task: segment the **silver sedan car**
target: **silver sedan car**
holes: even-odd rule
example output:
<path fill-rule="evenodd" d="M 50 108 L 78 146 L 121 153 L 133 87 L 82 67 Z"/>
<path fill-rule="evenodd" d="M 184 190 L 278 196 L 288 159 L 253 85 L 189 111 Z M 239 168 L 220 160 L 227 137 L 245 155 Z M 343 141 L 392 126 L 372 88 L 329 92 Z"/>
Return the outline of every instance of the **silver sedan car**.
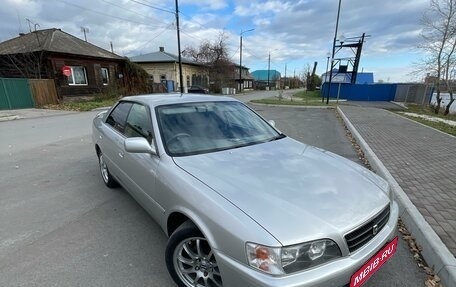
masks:
<path fill-rule="evenodd" d="M 125 97 L 108 111 L 100 113 L 93 121 L 93 140 L 103 180 L 108 187 L 122 186 L 146 209 L 169 237 L 165 255 L 166 264 L 170 275 L 178 286 L 193 287 L 234 286 L 238 287 L 265 286 L 299 287 L 310 286 L 360 286 L 394 254 L 397 244 L 396 229 L 398 209 L 387 183 L 372 172 L 335 154 L 301 143 L 286 136 L 244 104 L 229 97 L 182 94 L 167 94 Z"/>

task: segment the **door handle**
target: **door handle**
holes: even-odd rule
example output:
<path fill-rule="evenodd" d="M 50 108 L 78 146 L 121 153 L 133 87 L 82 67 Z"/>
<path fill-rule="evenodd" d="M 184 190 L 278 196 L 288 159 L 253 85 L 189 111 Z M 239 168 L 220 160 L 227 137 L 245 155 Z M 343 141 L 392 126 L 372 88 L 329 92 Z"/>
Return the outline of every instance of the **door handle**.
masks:
<path fill-rule="evenodd" d="M 124 153 L 122 152 L 120 152 L 118 153 L 119 157 L 123 158 L 124 157 Z"/>

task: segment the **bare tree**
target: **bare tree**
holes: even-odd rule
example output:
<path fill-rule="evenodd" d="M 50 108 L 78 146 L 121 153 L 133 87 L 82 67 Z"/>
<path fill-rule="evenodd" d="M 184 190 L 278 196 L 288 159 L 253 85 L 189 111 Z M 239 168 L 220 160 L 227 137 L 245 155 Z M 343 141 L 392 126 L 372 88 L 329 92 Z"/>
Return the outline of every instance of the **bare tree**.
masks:
<path fill-rule="evenodd" d="M 454 81 L 454 71 L 456 62 L 454 58 L 454 54 L 456 47 L 456 38 L 454 35 L 449 41 L 449 43 L 451 43 L 449 52 L 446 55 L 444 69 L 444 79 L 446 86 L 448 92 L 450 97 L 450 101 L 446 104 L 445 108 L 444 115 L 448 115 L 452 104 L 454 101 L 453 91 Z"/>
<path fill-rule="evenodd" d="M 42 74 L 45 70 L 43 66 L 45 51 L 44 51 L 37 31 L 33 32 L 36 38 L 36 46 L 29 43 L 29 38 L 25 39 L 26 36 L 20 36 L 17 42 L 22 46 L 29 48 L 19 53 L 11 53 L 17 48 L 17 43 L 7 48 L 10 52 L 0 55 L 0 60 L 2 68 L 0 71 L 0 75 L 9 77 L 11 76 L 27 78 L 42 79 Z"/>
<path fill-rule="evenodd" d="M 44 51 L 40 51 L 38 52 L 33 52 L 17 54 L 13 54 L 3 55 L 2 58 L 3 66 L 4 66 L 2 74 L 5 74 L 5 76 L 12 76 L 17 75 L 23 78 L 42 79 L 43 63 L 43 57 Z"/>
<path fill-rule="evenodd" d="M 436 100 L 435 113 L 439 112 L 442 100 L 441 91 L 441 83 L 443 79 L 450 94 L 450 101 L 446 108 L 446 114 L 454 100 L 451 85 L 451 69 L 454 65 L 454 59 L 453 55 L 455 50 L 456 40 L 456 0 L 431 0 L 429 10 L 424 14 L 422 19 L 423 31 L 421 35 L 423 43 L 418 47 L 424 50 L 427 56 L 422 60 L 421 67 L 435 75 Z"/>
<path fill-rule="evenodd" d="M 183 53 L 184 56 L 190 58 L 196 62 L 206 65 L 208 68 L 210 80 L 215 84 L 213 88 L 216 92 L 220 91 L 222 86 L 230 85 L 234 77 L 233 70 L 234 72 L 234 67 L 228 57 L 228 49 L 226 43 L 227 38 L 226 34 L 222 32 L 214 42 L 206 41 L 202 42 L 198 48 L 191 47 L 186 47 Z"/>

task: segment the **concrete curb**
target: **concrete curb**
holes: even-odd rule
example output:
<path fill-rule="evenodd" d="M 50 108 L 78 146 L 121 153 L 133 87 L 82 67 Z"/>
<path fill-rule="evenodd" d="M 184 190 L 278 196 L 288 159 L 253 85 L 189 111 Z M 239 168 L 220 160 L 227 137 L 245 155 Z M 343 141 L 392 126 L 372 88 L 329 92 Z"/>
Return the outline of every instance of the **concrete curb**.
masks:
<path fill-rule="evenodd" d="M 372 167 L 376 172 L 389 182 L 400 208 L 400 215 L 405 224 L 423 250 L 422 254 L 428 265 L 433 268 L 435 272 L 441 279 L 445 287 L 456 286 L 456 259 L 411 201 L 394 178 L 359 133 L 340 108 L 336 107 L 339 114 L 340 114 L 346 125 L 364 152 Z"/>
<path fill-rule="evenodd" d="M 15 120 L 20 119 L 20 117 L 16 115 L 11 115 L 13 116 L 8 116 L 0 117 L 0 122 L 5 121 Z"/>

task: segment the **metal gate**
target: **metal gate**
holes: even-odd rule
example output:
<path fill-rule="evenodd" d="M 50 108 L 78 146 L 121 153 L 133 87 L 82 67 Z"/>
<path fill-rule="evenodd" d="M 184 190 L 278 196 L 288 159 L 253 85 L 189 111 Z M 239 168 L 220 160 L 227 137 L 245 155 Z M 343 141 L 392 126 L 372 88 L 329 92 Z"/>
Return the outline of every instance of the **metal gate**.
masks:
<path fill-rule="evenodd" d="M 1 78 L 0 79 L 0 110 L 11 109 L 34 108 L 34 103 L 33 98 L 31 92 L 29 88 L 29 84 L 27 79 Z"/>

